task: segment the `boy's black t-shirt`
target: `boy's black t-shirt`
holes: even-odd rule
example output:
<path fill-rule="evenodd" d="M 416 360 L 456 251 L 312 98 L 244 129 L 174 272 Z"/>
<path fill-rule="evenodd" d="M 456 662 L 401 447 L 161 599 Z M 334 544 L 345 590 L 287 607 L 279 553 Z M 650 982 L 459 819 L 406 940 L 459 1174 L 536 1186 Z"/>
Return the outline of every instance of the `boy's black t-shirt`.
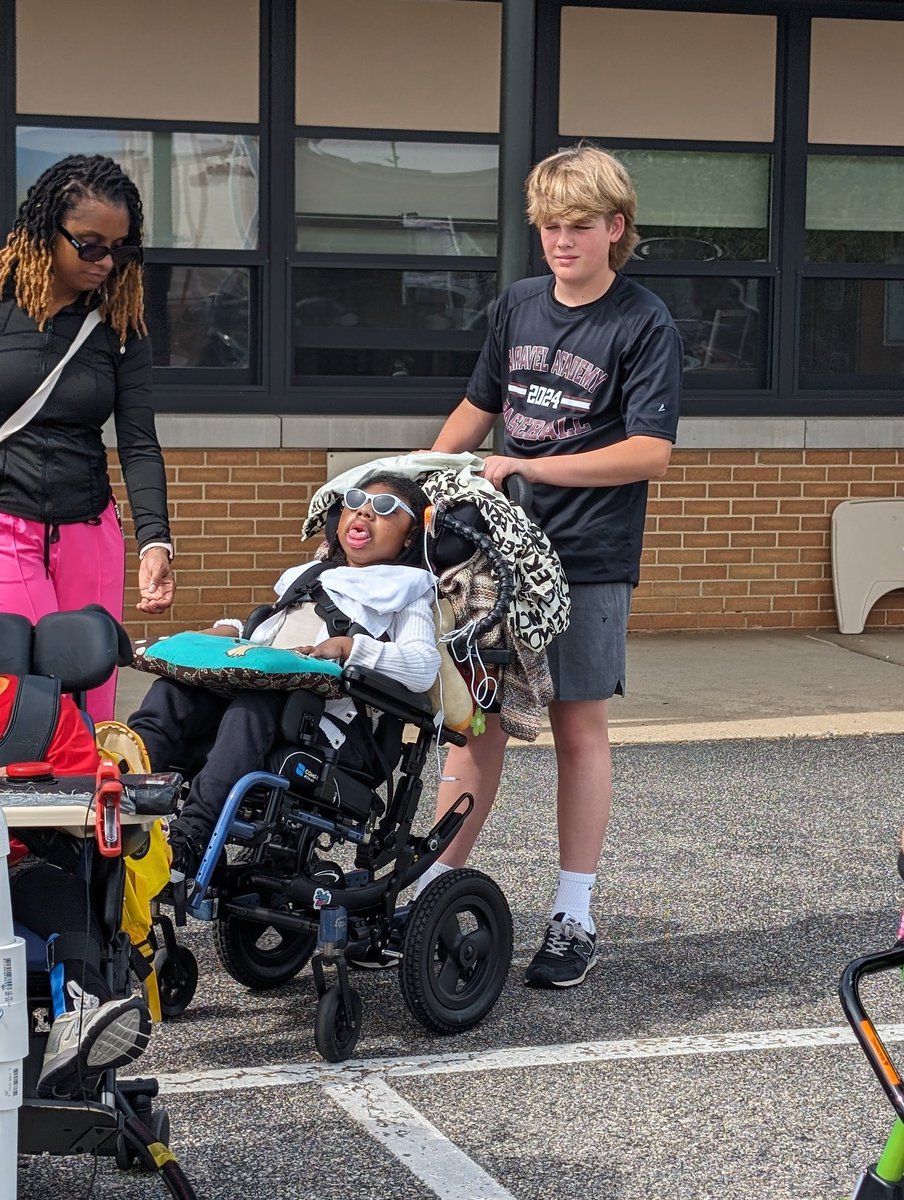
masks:
<path fill-rule="evenodd" d="M 525 458 L 596 450 L 637 434 L 676 440 L 682 363 L 681 338 L 665 305 L 658 297 L 626 276 L 618 275 L 604 296 L 588 305 L 570 308 L 554 299 L 552 277 L 526 279 L 513 284 L 496 300 L 488 336 L 467 388 L 467 399 L 481 410 L 502 414 L 505 429 L 502 454 Z M 645 481 L 612 487 L 573 488 L 534 484 L 534 515 L 559 554 L 570 583 L 638 582 L 647 490 Z"/>

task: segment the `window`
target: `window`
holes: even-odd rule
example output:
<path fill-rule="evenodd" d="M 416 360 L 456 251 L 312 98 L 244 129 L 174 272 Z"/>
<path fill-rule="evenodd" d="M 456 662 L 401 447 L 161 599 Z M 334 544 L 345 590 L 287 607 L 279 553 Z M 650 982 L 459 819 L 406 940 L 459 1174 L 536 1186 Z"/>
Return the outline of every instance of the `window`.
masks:
<path fill-rule="evenodd" d="M 486 333 L 488 311 L 494 301 L 494 272 L 438 269 L 349 268 L 338 266 L 325 268 L 298 268 L 293 273 L 294 364 L 293 382 L 302 382 L 305 376 L 353 376 L 362 374 L 399 380 L 409 377 L 468 378 Z"/>
<path fill-rule="evenodd" d="M 296 243 L 298 250 L 331 253 L 417 254 L 459 257 L 492 256 L 496 251 L 497 153 L 496 146 L 396 141 L 298 138 L 296 142 Z"/>
<path fill-rule="evenodd" d="M 768 386 L 768 360 L 766 334 L 769 327 L 770 284 L 767 279 L 717 275 L 645 276 L 631 272 L 638 281 L 661 297 L 668 307 L 681 333 L 684 345 L 684 386 L 691 391 L 731 388 L 761 389 Z"/>
<path fill-rule="evenodd" d="M 904 375 L 904 279 L 895 280 L 872 278 L 835 278 L 805 279 L 802 284 L 802 342 L 800 386 L 806 389 L 900 389 Z"/>
<path fill-rule="evenodd" d="M 637 149 L 621 149 L 614 151 L 631 175 L 639 194 L 637 223 L 643 239 L 634 254 L 643 261 L 680 259 L 697 261 L 738 260 L 766 260 L 769 256 L 770 157 L 764 154 Z"/>
<path fill-rule="evenodd" d="M 500 85 L 501 4 L 485 0 L 326 0 L 296 0 L 296 68 L 295 73 L 296 123 L 301 126 L 497 133 Z"/>
<path fill-rule="evenodd" d="M 151 3 L 119 0 L 79 0 L 78 5 L 62 5 L 59 0 L 19 0 L 16 5 L 17 111 L 24 114 L 182 122 L 253 123 L 259 122 L 259 0 L 155 0 Z"/>
<path fill-rule="evenodd" d="M 559 134 L 569 138 L 577 135 L 611 139 L 703 139 L 713 141 L 772 142 L 774 135 L 776 18 L 772 16 L 615 8 L 562 8 Z"/>
<path fill-rule="evenodd" d="M 257 137 L 244 134 L 137 130 L 130 131 L 22 126 L 17 131 L 17 200 L 21 200 L 38 175 L 59 159 L 70 154 L 103 154 L 116 160 L 134 181 L 142 197 L 145 220 L 145 244 L 149 247 L 209 249 L 256 249 L 258 241 L 259 158 Z"/>
<path fill-rule="evenodd" d="M 226 368 L 233 375 L 229 382 L 244 382 L 253 380 L 253 331 L 256 327 L 255 283 L 257 272 L 241 267 L 192 266 L 149 264 L 145 271 L 146 316 L 153 348 L 155 366 L 171 368 Z"/>
<path fill-rule="evenodd" d="M 807 260 L 814 262 L 904 263 L 904 157 L 841 155 L 810 155 L 807 168 Z"/>
<path fill-rule="evenodd" d="M 809 142 L 839 145 L 899 145 L 904 121 L 904 95 L 900 86 L 901 64 L 904 59 L 904 22 L 897 20 L 816 19 L 812 20 L 811 37 L 809 127 Z"/>

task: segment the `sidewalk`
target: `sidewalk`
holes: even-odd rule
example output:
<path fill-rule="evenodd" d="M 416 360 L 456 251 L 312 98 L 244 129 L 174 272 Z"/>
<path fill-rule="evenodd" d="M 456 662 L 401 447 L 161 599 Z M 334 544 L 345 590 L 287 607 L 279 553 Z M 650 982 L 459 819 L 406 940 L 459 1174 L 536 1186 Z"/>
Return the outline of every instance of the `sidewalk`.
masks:
<path fill-rule="evenodd" d="M 614 744 L 694 741 L 761 737 L 814 737 L 841 734 L 904 732 L 904 631 L 873 631 L 854 636 L 823 631 L 816 633 L 748 632 L 710 635 L 682 634 L 645 635 L 628 638 L 628 697 L 615 697 L 610 705 L 611 738 Z M 153 677 L 128 668 L 120 673 L 116 709 L 118 719 L 124 720 L 140 701 Z M 546 726 L 536 744 L 551 744 L 551 736 Z"/>

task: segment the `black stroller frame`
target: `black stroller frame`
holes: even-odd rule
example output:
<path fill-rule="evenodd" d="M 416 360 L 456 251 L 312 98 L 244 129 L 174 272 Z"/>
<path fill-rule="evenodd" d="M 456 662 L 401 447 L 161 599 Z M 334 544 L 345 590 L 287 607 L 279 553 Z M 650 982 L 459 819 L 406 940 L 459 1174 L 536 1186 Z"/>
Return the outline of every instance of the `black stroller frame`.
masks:
<path fill-rule="evenodd" d="M 489 1013 L 505 984 L 512 956 L 512 919 L 499 885 L 483 873 L 466 868 L 449 871 L 429 884 L 414 904 L 398 908 L 398 896 L 439 858 L 474 805 L 468 792 L 424 835 L 411 835 L 422 789 L 421 776 L 434 742 L 465 745 L 465 736 L 439 723 L 427 698 L 374 671 L 351 667 L 342 673 L 341 687 L 362 713 L 369 708 L 382 714 L 371 737 L 380 780 L 342 766 L 338 753 L 317 739 L 323 699 L 303 691 L 290 694 L 281 730 L 290 746 L 278 772 L 258 771 L 244 776 L 232 786 L 197 871 L 177 905 L 177 922 L 185 913 L 214 923 L 215 941 L 222 964 L 236 980 L 259 990 L 289 981 L 310 959 L 318 1000 L 314 1032 L 317 1049 L 329 1062 L 349 1058 L 360 1035 L 362 1002 L 349 980 L 349 963 L 369 957 L 399 957 L 401 991 L 410 1012 L 426 1027 L 443 1035 L 472 1028 Z M 502 619 L 512 599 L 511 572 L 489 538 L 450 514 L 442 514 L 444 527 L 485 552 L 497 583 L 497 604 L 466 635 L 473 642 Z M 335 844 L 355 846 L 355 869 L 347 871 L 326 857 Z M 275 949 L 261 949 L 257 940 L 268 929 L 281 939 Z M 227 841 L 243 847 L 231 862 L 224 860 Z M 417 733 L 414 742 L 402 741 L 406 724 Z M 386 783 L 386 802 L 376 789 Z M 371 731 L 366 717 L 355 724 Z"/>

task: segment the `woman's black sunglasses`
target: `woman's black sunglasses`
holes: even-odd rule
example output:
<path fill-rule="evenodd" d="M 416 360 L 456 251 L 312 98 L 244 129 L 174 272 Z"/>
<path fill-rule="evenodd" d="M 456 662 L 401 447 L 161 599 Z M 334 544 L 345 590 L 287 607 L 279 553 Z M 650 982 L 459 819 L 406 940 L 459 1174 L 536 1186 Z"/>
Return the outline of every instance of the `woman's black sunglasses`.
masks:
<path fill-rule="evenodd" d="M 374 513 L 381 516 L 388 516 L 399 507 L 416 521 L 416 516 L 413 510 L 397 496 L 391 493 L 370 493 L 360 488 L 353 487 L 346 490 L 343 494 L 342 500 L 345 507 L 351 509 L 359 509 L 367 504 L 371 506 Z"/>
<path fill-rule="evenodd" d="M 109 255 L 115 267 L 123 265 L 129 262 L 143 262 L 143 253 L 141 245 L 125 244 L 112 248 L 103 244 L 81 242 L 65 229 L 62 224 L 58 224 L 57 229 L 74 248 L 80 260 L 93 263 L 100 262 Z"/>

